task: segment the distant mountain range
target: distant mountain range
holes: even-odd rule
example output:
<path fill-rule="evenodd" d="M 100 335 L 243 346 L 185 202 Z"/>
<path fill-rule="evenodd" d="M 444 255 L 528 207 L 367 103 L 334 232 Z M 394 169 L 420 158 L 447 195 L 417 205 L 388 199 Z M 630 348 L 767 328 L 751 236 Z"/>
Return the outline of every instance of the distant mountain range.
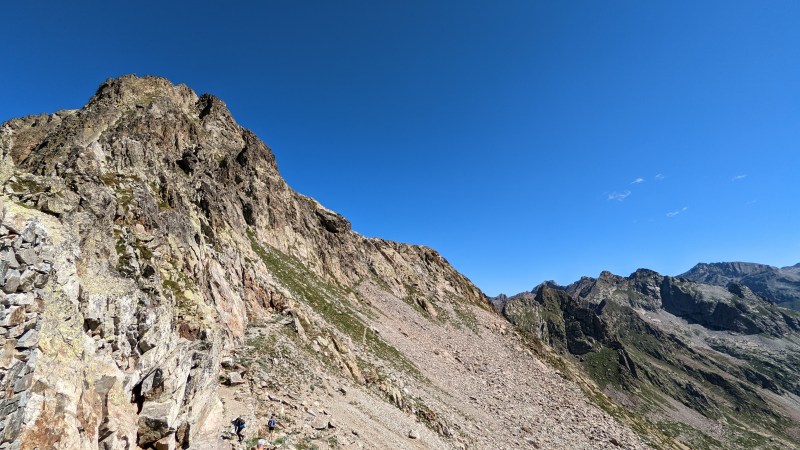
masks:
<path fill-rule="evenodd" d="M 800 311 L 800 263 L 792 266 L 782 268 L 761 264 L 738 262 L 722 262 L 720 263 L 701 263 L 679 276 L 693 281 L 724 287 L 731 283 L 740 283 L 748 287 L 755 293 L 779 305 Z"/>

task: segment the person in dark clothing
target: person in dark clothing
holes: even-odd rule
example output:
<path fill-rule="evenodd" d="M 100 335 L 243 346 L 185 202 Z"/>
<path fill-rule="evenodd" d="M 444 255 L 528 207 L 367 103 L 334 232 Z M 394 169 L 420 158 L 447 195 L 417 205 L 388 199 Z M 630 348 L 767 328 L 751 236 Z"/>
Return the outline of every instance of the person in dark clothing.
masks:
<path fill-rule="evenodd" d="M 276 418 L 274 413 L 273 413 L 270 418 L 268 422 L 269 434 L 269 438 L 271 442 L 273 439 L 274 433 L 276 429 L 279 425 Z"/>
<path fill-rule="evenodd" d="M 239 442 L 242 442 L 244 438 L 244 429 L 246 426 L 245 422 L 240 416 L 231 422 L 234 426 L 235 431 L 238 438 Z"/>

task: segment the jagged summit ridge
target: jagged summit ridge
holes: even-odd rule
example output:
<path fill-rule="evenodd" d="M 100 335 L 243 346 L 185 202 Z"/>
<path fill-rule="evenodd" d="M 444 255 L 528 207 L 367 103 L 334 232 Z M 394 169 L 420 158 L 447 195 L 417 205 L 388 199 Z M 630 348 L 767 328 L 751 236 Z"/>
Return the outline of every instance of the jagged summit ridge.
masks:
<path fill-rule="evenodd" d="M 222 220 L 220 215 L 234 227 L 252 226 L 258 229 L 284 227 L 298 217 L 289 217 L 283 212 L 303 210 L 308 208 L 284 207 L 287 199 L 313 209 L 313 215 L 302 221 L 307 224 L 319 224 L 329 233 L 345 232 L 351 237 L 349 222 L 340 215 L 323 207 L 313 199 L 297 194 L 287 186 L 279 174 L 273 153 L 252 133 L 236 124 L 224 103 L 212 95 L 198 96 L 185 85 L 173 85 L 165 78 L 126 76 L 107 80 L 82 110 L 37 127 L 36 136 L 41 138 L 34 154 L 32 145 L 18 145 L 33 133 L 27 128 L 24 133 L 9 133 L 12 158 L 17 165 L 34 173 L 63 175 L 67 178 L 79 175 L 97 182 L 107 175 L 121 173 L 144 180 L 163 180 L 175 173 L 188 175 L 195 184 L 195 191 L 185 194 L 202 199 L 207 205 L 223 205 L 225 214 L 210 214 L 209 221 Z M 285 204 L 267 205 L 263 193 L 274 187 L 282 193 L 270 200 Z M 161 186 L 165 202 L 170 203 L 178 193 L 168 187 Z M 285 250 L 300 243 L 272 242 Z M 22 121 L 18 119 L 5 124 L 10 132 Z M 435 259 L 441 258 L 433 249 L 424 249 Z M 223 197 L 238 198 L 239 202 L 227 200 Z M 54 132 L 53 137 L 42 134 Z M 377 238 L 376 245 L 384 245 Z"/>
<path fill-rule="evenodd" d="M 731 283 L 742 283 L 759 295 L 784 307 L 800 310 L 800 273 L 797 269 L 798 265 L 780 268 L 762 264 L 739 262 L 725 262 L 721 263 L 701 263 L 679 276 L 693 281 L 725 287 Z"/>
<path fill-rule="evenodd" d="M 184 85 L 174 85 L 164 78 L 128 75 L 105 81 L 84 107 L 45 124 L 38 135 L 58 130 L 58 134 L 41 141 L 35 154 L 28 158 L 33 149 L 29 144 L 13 156 L 16 163 L 40 173 L 60 173 L 57 168 L 75 158 L 99 157 L 101 165 L 86 167 L 100 172 L 124 168 L 131 170 L 151 168 L 150 164 L 180 160 L 185 152 L 192 151 L 197 158 L 210 159 L 223 158 L 233 151 L 237 154 L 250 146 L 259 148 L 266 160 L 277 170 L 272 152 L 253 135 L 236 123 L 223 101 L 210 94 L 199 96 Z M 114 132 L 116 139 L 132 139 L 131 133 L 135 130 L 156 139 L 152 147 L 129 157 L 118 157 L 113 148 L 110 155 L 97 154 L 96 147 L 88 148 L 94 141 L 99 143 L 104 133 Z M 17 120 L 11 120 L 7 125 L 13 129 Z M 105 166 L 106 161 L 122 167 Z M 84 148 L 89 152 L 75 151 Z M 125 147 L 124 142 L 116 147 Z"/>

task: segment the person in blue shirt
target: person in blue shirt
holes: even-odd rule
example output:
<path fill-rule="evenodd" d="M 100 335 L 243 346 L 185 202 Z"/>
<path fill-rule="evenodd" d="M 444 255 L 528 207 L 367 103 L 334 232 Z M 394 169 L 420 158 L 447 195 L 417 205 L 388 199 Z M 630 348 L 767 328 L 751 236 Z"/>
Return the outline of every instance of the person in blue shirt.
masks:
<path fill-rule="evenodd" d="M 278 426 L 278 423 L 274 413 L 272 413 L 270 418 L 268 422 L 269 434 L 269 438 L 271 442 L 273 439 L 274 432 Z"/>

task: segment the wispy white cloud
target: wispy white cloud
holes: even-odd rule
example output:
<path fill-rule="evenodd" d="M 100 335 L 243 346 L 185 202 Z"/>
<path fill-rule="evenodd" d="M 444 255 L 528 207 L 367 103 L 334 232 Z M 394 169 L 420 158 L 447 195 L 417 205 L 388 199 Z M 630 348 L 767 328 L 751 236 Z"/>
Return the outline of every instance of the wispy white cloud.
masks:
<path fill-rule="evenodd" d="M 748 176 L 745 174 L 741 175 L 733 176 L 732 181 L 737 181 L 745 179 Z"/>
<path fill-rule="evenodd" d="M 673 217 L 678 215 L 688 210 L 688 207 L 684 207 L 682 208 L 674 211 L 668 212 L 666 214 L 667 217 Z"/>
<path fill-rule="evenodd" d="M 622 201 L 626 199 L 631 193 L 631 191 L 627 190 L 623 192 L 613 192 L 609 194 L 608 195 L 608 200 L 613 200 Z"/>
<path fill-rule="evenodd" d="M 665 176 L 663 174 L 659 173 L 660 174 L 656 174 L 654 178 L 657 181 L 661 181 L 665 179 Z"/>
<path fill-rule="evenodd" d="M 636 178 L 633 182 L 632 180 L 631 184 L 638 184 L 644 182 L 645 180 L 645 179 L 640 177 L 638 178 Z"/>

